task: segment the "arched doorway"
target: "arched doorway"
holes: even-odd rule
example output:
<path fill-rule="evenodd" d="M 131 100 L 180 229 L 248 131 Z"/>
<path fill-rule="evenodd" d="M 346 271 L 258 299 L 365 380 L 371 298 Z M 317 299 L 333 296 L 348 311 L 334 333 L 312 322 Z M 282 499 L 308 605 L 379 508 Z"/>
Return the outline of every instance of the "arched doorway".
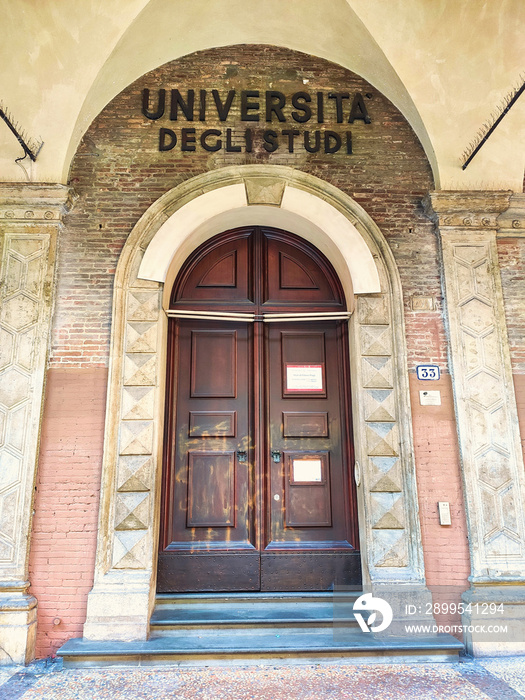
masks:
<path fill-rule="evenodd" d="M 357 513 L 351 435 L 347 313 L 343 290 L 332 265 L 314 246 L 290 232 L 263 226 L 237 228 L 214 237 L 198 248 L 182 266 L 172 290 L 169 312 L 167 386 L 161 526 L 157 586 L 159 592 L 255 590 L 267 591 L 326 590 L 338 585 L 355 585 L 361 582 Z"/>
<path fill-rule="evenodd" d="M 95 582 L 89 595 L 84 635 L 85 639 L 146 639 L 155 602 L 160 516 L 160 490 L 164 432 L 165 376 L 169 302 L 172 282 L 193 250 L 222 230 L 254 223 L 294 230 L 318 248 L 330 260 L 344 288 L 348 309 L 354 309 L 349 322 L 350 369 L 352 380 L 352 408 L 355 461 L 354 478 L 357 486 L 363 586 L 381 596 L 383 588 L 407 585 L 423 606 L 430 598 L 425 585 L 411 429 L 402 290 L 396 264 L 379 228 L 359 205 L 335 187 L 308 174 L 282 166 L 245 165 L 219 169 L 190 179 L 166 193 L 146 212 L 126 240 L 115 276 L 110 367 Z"/>

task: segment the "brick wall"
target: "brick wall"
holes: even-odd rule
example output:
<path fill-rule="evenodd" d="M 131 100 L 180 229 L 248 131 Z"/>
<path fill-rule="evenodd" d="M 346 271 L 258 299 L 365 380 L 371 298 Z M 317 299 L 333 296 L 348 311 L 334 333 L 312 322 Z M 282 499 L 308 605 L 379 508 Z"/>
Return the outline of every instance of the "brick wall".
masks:
<path fill-rule="evenodd" d="M 437 245 L 432 223 L 423 216 L 420 200 L 433 186 L 431 172 L 421 146 L 403 116 L 369 84 L 343 68 L 309 56 L 274 47 L 242 46 L 201 52 L 156 69 L 126 89 L 109 104 L 87 130 L 72 164 L 69 181 L 80 197 L 68 218 L 60 241 L 57 298 L 53 330 L 31 560 L 32 589 L 39 600 L 38 654 L 48 655 L 66 638 L 80 635 L 93 570 L 103 434 L 105 369 L 109 360 L 109 332 L 114 273 L 122 246 L 138 219 L 162 194 L 195 175 L 231 164 L 272 163 L 294 167 L 326 180 L 354 198 L 372 216 L 387 238 L 397 262 L 404 293 L 409 369 L 424 361 L 438 362 L 448 379 Z M 290 153 L 283 147 L 271 154 L 256 146 L 252 153 L 158 151 L 159 127 L 233 128 L 235 144 L 247 125 L 240 123 L 238 110 L 226 124 L 210 118 L 203 124 L 147 120 L 141 113 L 141 90 L 145 88 L 218 89 L 223 96 L 229 89 L 278 90 L 289 96 L 296 91 L 362 93 L 373 123 L 352 123 L 354 154 L 309 154 L 301 147 Z M 468 558 L 461 522 L 461 490 L 451 402 L 438 420 L 414 407 L 416 451 L 425 555 L 432 582 L 467 584 Z M 442 486 L 454 486 L 458 542 L 436 526 L 435 507 Z M 411 311 L 411 295 L 433 296 L 436 310 L 428 312 Z M 350 127 L 328 119 L 323 128 L 343 131 Z M 254 128 L 294 128 L 298 125 L 289 121 Z M 431 455 L 439 452 L 438 469 Z M 55 617 L 63 621 L 53 627 Z"/>
<path fill-rule="evenodd" d="M 525 456 L 525 374 L 515 374 L 513 378 L 517 404 L 518 413 L 518 417 L 520 428 L 521 440 L 523 453 Z"/>
<path fill-rule="evenodd" d="M 505 314 L 509 343 L 521 438 L 523 451 L 525 455 L 525 312 L 524 304 L 525 296 L 525 238 L 515 239 L 498 239 L 497 243 L 505 309 Z"/>
<path fill-rule="evenodd" d="M 422 537 L 424 546 L 425 572 L 428 586 L 433 593 L 434 602 L 459 604 L 462 592 L 467 588 L 467 578 L 470 573 L 470 563 L 463 491 L 451 380 L 450 375 L 442 375 L 440 380 L 432 382 L 432 389 L 441 391 L 441 406 L 420 406 L 419 391 L 428 389 L 428 382 L 418 380 L 415 375 L 410 374 L 410 383 L 414 444 Z M 440 526 L 438 511 L 438 501 L 449 501 L 452 526 Z M 437 623 L 445 625 L 461 625 L 460 615 L 437 615 Z"/>
<path fill-rule="evenodd" d="M 67 228 L 61 242 L 58 281 L 59 300 L 53 332 L 52 366 L 99 366 L 107 364 L 113 274 L 121 248 L 137 220 L 159 196 L 190 177 L 222 166 L 243 163 L 281 163 L 304 170 L 337 186 L 363 206 L 381 228 L 391 246 L 399 267 L 408 309 L 411 294 L 433 295 L 438 301 L 437 310 L 426 317 L 433 329 L 429 336 L 422 338 L 419 314 L 407 314 L 410 366 L 431 356 L 445 363 L 440 302 L 440 285 L 436 242 L 432 224 L 423 216 L 419 201 L 433 186 L 430 169 L 421 146 L 407 122 L 393 105 L 362 79 L 340 67 L 306 55 L 274 47 L 242 46 L 201 52 L 156 69 L 131 85 L 110 103 L 89 128 L 74 159 L 69 179 L 80 197 L 66 222 Z M 326 107 L 324 128 L 342 132 L 352 129 L 354 154 L 309 154 L 301 146 L 291 155 L 284 146 L 270 154 L 258 145 L 252 153 L 209 153 L 199 148 L 193 153 L 182 152 L 178 147 L 168 152 L 158 152 L 159 128 L 233 129 L 236 135 L 243 134 L 247 124 L 239 122 L 239 110 L 236 106 L 225 124 L 211 117 L 205 122 L 170 121 L 167 115 L 156 121 L 146 119 L 141 113 L 141 89 L 150 88 L 152 109 L 156 101 L 156 90 L 176 87 L 184 91 L 216 88 L 224 96 L 229 89 L 279 90 L 289 97 L 297 91 L 362 93 L 373 123 L 336 124 L 333 112 Z M 302 126 L 290 120 L 285 123 L 248 124 L 260 132 L 264 128 L 320 128 L 314 121 Z"/>
<path fill-rule="evenodd" d="M 525 374 L 525 312 L 524 308 L 525 292 L 525 239 L 520 237 L 515 239 L 497 239 L 498 254 L 505 306 L 505 314 L 510 348 L 513 373 L 521 375 Z"/>
<path fill-rule="evenodd" d="M 48 372 L 38 474 L 35 495 L 32 543 L 30 554 L 30 571 L 31 591 L 38 601 L 37 638 L 37 657 L 43 657 L 53 653 L 69 638 L 82 636 L 88 591 L 92 588 L 95 556 L 107 377 L 106 369 L 77 370 L 73 369 L 52 369 Z"/>

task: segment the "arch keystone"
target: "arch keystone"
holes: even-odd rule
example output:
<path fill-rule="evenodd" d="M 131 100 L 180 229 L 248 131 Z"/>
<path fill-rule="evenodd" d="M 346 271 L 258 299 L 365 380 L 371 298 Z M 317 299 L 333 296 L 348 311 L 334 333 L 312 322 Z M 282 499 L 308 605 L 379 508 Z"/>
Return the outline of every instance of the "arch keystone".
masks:
<path fill-rule="evenodd" d="M 262 177 L 260 178 L 249 178 L 244 180 L 246 191 L 248 205 L 253 205 L 258 204 L 274 206 L 281 206 L 282 199 L 286 185 L 286 181 L 272 178 Z"/>

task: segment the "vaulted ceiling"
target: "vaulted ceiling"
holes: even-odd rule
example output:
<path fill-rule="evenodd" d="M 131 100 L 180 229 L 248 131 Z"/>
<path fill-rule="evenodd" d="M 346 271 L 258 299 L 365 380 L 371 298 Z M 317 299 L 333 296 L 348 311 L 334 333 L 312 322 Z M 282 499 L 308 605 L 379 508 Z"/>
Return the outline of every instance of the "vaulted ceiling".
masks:
<path fill-rule="evenodd" d="M 0 100 L 28 136 L 45 143 L 29 174 L 34 182 L 67 182 L 69 166 L 82 135 L 93 119 L 115 95 L 144 73 L 179 56 L 210 47 L 252 43 L 282 46 L 325 58 L 358 73 L 380 90 L 402 111 L 421 140 L 434 172 L 436 185 L 444 189 L 508 189 L 522 191 L 525 156 L 525 96 L 519 98 L 466 170 L 461 169 L 461 154 L 524 75 L 525 3 L 521 0 L 269 0 L 80 0 L 69 2 L 62 0 L 0 0 L 2 23 Z M 0 179 L 10 181 L 26 181 L 26 175 L 14 161 L 24 153 L 5 123 L 0 122 Z"/>

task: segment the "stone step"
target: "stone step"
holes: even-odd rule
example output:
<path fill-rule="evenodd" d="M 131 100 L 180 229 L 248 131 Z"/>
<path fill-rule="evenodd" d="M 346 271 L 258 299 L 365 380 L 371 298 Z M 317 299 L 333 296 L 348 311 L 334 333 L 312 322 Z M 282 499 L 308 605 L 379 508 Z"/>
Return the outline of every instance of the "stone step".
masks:
<path fill-rule="evenodd" d="M 222 595 L 216 598 L 206 597 L 194 597 L 191 604 L 179 598 L 165 598 L 158 602 L 151 620 L 152 633 L 165 633 L 175 629 L 205 628 L 211 626 L 218 626 L 224 628 L 250 628 L 274 626 L 289 627 L 307 625 L 319 627 L 333 625 L 334 611 L 332 594 L 323 594 L 315 597 L 291 595 L 283 598 L 275 595 L 262 597 L 254 595 L 248 597 L 244 595 L 236 597 Z M 351 626 L 357 626 L 356 619 L 352 616 L 344 620 Z"/>
<path fill-rule="evenodd" d="M 361 593 L 357 591 L 345 595 L 343 604 L 340 596 L 336 596 L 336 612 L 334 624 L 334 594 L 330 592 L 312 593 L 245 593 L 158 595 L 151 623 L 151 635 L 148 641 L 133 642 L 70 640 L 56 653 L 63 658 L 65 667 L 121 665 L 212 665 L 226 662 L 239 664 L 280 662 L 289 663 L 312 663 L 342 661 L 362 662 L 455 661 L 464 646 L 449 634 L 411 638 L 361 632 L 352 613 L 353 602 Z"/>
<path fill-rule="evenodd" d="M 216 629 L 200 634 L 184 632 L 163 636 L 154 635 L 146 642 L 94 642 L 81 639 L 70 640 L 56 652 L 63 658 L 65 667 L 107 666 L 114 665 L 212 665 L 226 662 L 243 664 L 272 662 L 313 663 L 341 661 L 375 663 L 400 662 L 456 662 L 463 645 L 449 635 L 438 635 L 413 639 L 378 636 L 362 633 L 357 630 L 348 630 L 343 634 L 334 634 L 332 629 L 306 628 L 283 632 L 282 628 L 267 628 L 254 634 L 252 630 L 231 634 L 230 630 Z"/>

